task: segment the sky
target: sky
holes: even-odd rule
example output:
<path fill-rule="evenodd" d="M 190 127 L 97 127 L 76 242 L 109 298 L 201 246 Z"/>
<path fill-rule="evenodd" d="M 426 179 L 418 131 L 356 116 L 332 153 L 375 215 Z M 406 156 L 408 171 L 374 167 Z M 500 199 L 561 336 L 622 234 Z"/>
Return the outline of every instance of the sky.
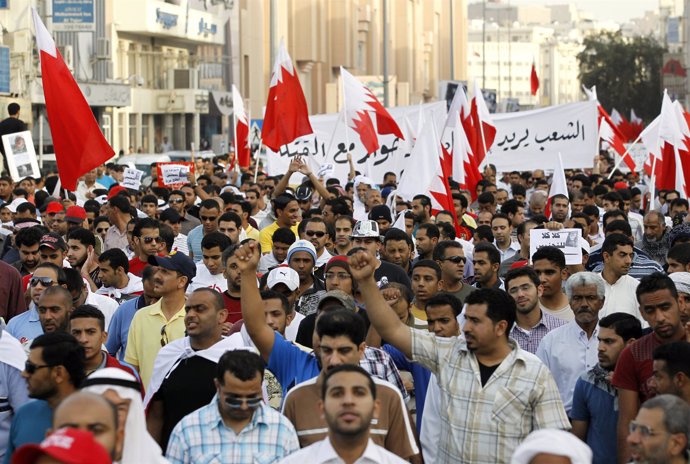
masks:
<path fill-rule="evenodd" d="M 577 4 L 578 9 L 587 11 L 603 20 L 612 20 L 620 22 L 624 22 L 630 19 L 643 16 L 645 11 L 652 10 L 658 10 L 659 0 L 559 0 L 501 0 L 505 3 L 516 4 L 561 4 L 573 2 Z"/>

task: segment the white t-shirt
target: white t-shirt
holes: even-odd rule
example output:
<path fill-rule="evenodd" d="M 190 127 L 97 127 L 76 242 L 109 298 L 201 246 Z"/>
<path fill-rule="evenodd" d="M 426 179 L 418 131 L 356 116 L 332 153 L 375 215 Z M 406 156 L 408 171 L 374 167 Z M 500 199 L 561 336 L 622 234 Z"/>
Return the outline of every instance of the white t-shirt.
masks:
<path fill-rule="evenodd" d="M 196 275 L 187 289 L 187 294 L 188 294 L 199 288 L 212 288 L 222 293 L 227 290 L 227 281 L 222 272 L 215 275 L 211 274 L 203 262 L 196 263 Z"/>

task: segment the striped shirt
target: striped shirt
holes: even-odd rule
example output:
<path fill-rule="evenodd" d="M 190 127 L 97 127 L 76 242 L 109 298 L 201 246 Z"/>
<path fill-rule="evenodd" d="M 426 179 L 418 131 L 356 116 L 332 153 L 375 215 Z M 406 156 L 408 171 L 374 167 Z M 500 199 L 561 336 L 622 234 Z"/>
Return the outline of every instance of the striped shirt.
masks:
<path fill-rule="evenodd" d="M 184 417 L 174 428 L 169 440 L 166 457 L 171 464 L 224 462 L 233 463 L 274 463 L 300 448 L 294 428 L 288 419 L 263 403 L 256 409 L 250 422 L 238 434 L 226 426 L 218 410 L 217 394 L 210 403 Z"/>
<path fill-rule="evenodd" d="M 538 324 L 533 327 L 528 331 L 514 324 L 510 332 L 510 337 L 516 341 L 520 348 L 533 354 L 536 354 L 537 349 L 541 341 L 547 333 L 556 328 L 566 324 L 566 321 L 541 311 L 542 316 Z"/>
<path fill-rule="evenodd" d="M 380 404 L 379 413 L 376 419 L 372 420 L 370 435 L 374 443 L 401 457 L 406 459 L 419 453 L 405 404 L 399 391 L 393 385 L 388 382 L 372 377 L 376 385 L 376 399 Z M 319 403 L 321 399 L 321 391 L 324 374 L 301 383 L 290 390 L 284 402 L 283 413 L 295 426 L 301 447 L 305 447 L 324 439 L 328 433 L 328 427 L 324 417 L 319 410 Z"/>
<path fill-rule="evenodd" d="M 438 338 L 431 333 L 418 330 L 411 330 L 413 359 L 430 369 L 437 376 L 441 396 L 440 439 L 438 445 L 437 463 L 471 462 L 477 464 L 492 464 L 509 461 L 518 445 L 534 430 L 543 428 L 570 429 L 570 424 L 564 409 L 557 386 L 548 370 L 537 357 L 519 348 L 513 340 L 508 341 L 512 350 L 496 369 L 486 383 L 482 387 L 478 362 L 475 356 L 467 347 L 465 341 L 457 338 Z"/>

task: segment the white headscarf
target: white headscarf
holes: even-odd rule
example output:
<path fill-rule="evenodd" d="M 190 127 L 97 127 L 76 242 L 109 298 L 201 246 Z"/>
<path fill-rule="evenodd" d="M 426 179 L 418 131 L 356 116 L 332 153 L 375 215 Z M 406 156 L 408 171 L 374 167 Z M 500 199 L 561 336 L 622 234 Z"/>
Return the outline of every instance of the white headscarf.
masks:
<path fill-rule="evenodd" d="M 134 376 L 119 368 L 106 368 L 95 371 L 85 381 L 86 386 L 81 390 L 91 392 L 101 395 L 108 390 L 113 390 L 121 397 L 131 400 L 125 426 L 124 443 L 121 464 L 139 464 L 143 463 L 160 464 L 170 464 L 164 457 L 160 447 L 151 436 L 147 430 L 141 392 L 134 388 L 138 381 Z M 128 387 L 128 382 L 133 383 Z"/>
<path fill-rule="evenodd" d="M 583 442 L 574 435 L 566 431 L 554 429 L 542 429 L 530 433 L 522 443 L 518 447 L 512 457 L 511 464 L 529 464 L 533 458 L 539 454 L 545 453 L 569 458 L 572 464 L 592 464 L 592 452 L 588 445 Z"/>

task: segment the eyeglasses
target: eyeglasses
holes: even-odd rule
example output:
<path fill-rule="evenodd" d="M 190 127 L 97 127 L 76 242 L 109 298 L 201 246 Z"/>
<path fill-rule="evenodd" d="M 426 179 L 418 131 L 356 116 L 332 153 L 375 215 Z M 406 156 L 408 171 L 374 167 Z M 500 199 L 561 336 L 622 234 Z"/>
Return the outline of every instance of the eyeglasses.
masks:
<path fill-rule="evenodd" d="M 656 432 L 651 428 L 645 425 L 643 425 L 633 421 L 629 423 L 629 433 L 632 434 L 638 431 L 642 437 L 647 438 L 656 435 L 660 434 L 660 432 Z"/>
<path fill-rule="evenodd" d="M 201 223 L 202 222 L 213 222 L 217 220 L 217 217 L 213 216 L 200 216 Z"/>
<path fill-rule="evenodd" d="M 108 228 L 96 228 L 96 232 L 99 233 L 103 233 L 107 232 Z"/>
<path fill-rule="evenodd" d="M 160 236 L 158 237 L 153 237 L 147 236 L 142 238 L 145 244 L 149 244 L 155 241 L 156 243 L 160 243 L 162 240 Z"/>
<path fill-rule="evenodd" d="M 317 231 L 309 230 L 310 231 L 305 231 L 305 235 L 312 237 L 316 236 L 317 238 L 321 238 L 325 236 L 326 232 L 321 231 Z"/>
<path fill-rule="evenodd" d="M 36 287 L 39 283 L 43 286 L 46 287 L 50 287 L 56 284 L 54 280 L 49 277 L 32 277 L 30 280 L 30 286 L 32 287 Z"/>
<path fill-rule="evenodd" d="M 166 330 L 166 325 L 163 325 L 160 332 L 161 338 L 160 342 L 162 347 L 166 346 L 169 342 Z"/>
<path fill-rule="evenodd" d="M 325 279 L 330 280 L 330 279 L 337 278 L 337 280 L 340 280 L 351 279 L 351 278 L 350 274 L 342 272 L 343 273 L 341 273 L 328 272 L 324 274 Z"/>
<path fill-rule="evenodd" d="M 449 261 L 455 264 L 464 263 L 466 263 L 466 258 L 462 256 L 450 256 L 452 257 L 444 258 L 443 261 Z"/>
<path fill-rule="evenodd" d="M 35 373 L 38 369 L 54 367 L 53 365 L 39 365 L 35 364 L 30 361 L 27 360 L 25 363 L 25 367 L 24 369 L 27 374 L 31 375 Z"/>
<path fill-rule="evenodd" d="M 254 409 L 258 407 L 262 403 L 263 399 L 259 397 L 251 398 L 231 397 L 227 397 L 223 400 L 227 406 L 233 409 L 240 409 L 246 403 L 248 409 Z"/>
<path fill-rule="evenodd" d="M 171 199 L 170 198 L 169 203 L 178 204 L 184 203 L 185 200 L 183 199 Z"/>

